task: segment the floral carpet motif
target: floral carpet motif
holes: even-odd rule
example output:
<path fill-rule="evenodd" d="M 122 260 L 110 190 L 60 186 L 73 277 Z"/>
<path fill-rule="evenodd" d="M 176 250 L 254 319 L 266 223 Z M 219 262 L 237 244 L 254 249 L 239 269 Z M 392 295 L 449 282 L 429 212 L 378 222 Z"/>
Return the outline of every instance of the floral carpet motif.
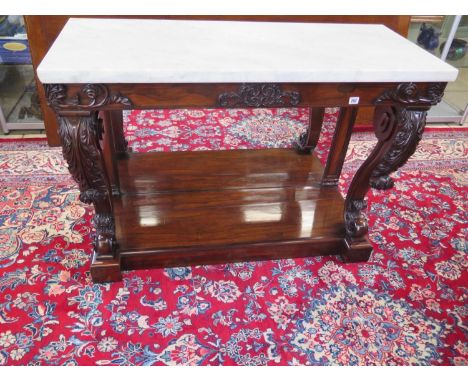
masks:
<path fill-rule="evenodd" d="M 395 186 L 391 191 L 369 191 L 369 237 L 375 249 L 368 263 L 342 264 L 334 256 L 125 272 L 123 282 L 104 285 L 93 284 L 89 276 L 92 208 L 78 201 L 78 190 L 68 173 L 59 148 L 49 148 L 44 141 L 0 141 L 0 365 L 416 365 L 459 365 L 468 363 L 467 329 L 467 252 L 468 222 L 467 167 L 468 147 L 466 130 L 453 131 L 428 129 L 415 155 L 395 176 Z M 132 112 L 125 116 L 127 138 L 134 151 L 230 149 L 266 147 L 289 147 L 307 125 L 308 115 L 306 109 L 236 110 L 185 110 Z M 373 133 L 354 133 L 340 183 L 340 190 L 345 192 L 354 173 L 376 142 Z M 328 110 L 317 152 L 323 163 L 337 117 L 335 110 Z"/>

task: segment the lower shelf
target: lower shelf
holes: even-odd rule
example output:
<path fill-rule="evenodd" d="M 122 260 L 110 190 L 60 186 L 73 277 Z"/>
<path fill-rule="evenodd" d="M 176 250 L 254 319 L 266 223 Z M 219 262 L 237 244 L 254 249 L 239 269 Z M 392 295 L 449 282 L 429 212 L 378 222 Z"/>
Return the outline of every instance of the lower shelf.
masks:
<path fill-rule="evenodd" d="M 323 170 L 319 160 L 314 156 L 300 155 L 289 149 L 247 150 L 233 151 L 137 154 L 119 162 L 122 195 L 114 198 L 114 209 L 118 247 L 122 269 L 128 269 L 205 264 L 292 257 L 340 254 L 345 250 L 343 212 L 344 199 L 336 188 L 320 188 L 319 183 Z"/>

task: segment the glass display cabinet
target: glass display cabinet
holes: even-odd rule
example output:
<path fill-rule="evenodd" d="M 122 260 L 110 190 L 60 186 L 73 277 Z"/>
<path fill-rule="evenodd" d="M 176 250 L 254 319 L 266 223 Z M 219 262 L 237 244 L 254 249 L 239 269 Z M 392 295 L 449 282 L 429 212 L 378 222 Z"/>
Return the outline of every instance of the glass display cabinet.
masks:
<path fill-rule="evenodd" d="M 34 70 L 32 65 L 28 41 L 22 16 L 0 16 L 0 123 L 1 131 L 6 134 L 13 130 L 42 130 L 44 127 L 34 75 Z"/>
<path fill-rule="evenodd" d="M 442 102 L 429 111 L 427 119 L 428 122 L 453 122 L 463 124 L 466 120 L 468 113 L 468 16 L 412 16 L 409 29 L 408 38 L 415 43 L 458 69 L 459 73 L 458 77 L 456 81 L 448 84 Z"/>

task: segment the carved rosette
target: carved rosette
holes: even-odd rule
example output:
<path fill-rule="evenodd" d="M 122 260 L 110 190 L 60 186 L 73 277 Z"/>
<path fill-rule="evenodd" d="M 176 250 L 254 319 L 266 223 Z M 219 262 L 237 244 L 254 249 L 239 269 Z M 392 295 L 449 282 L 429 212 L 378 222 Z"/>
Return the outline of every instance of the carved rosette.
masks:
<path fill-rule="evenodd" d="M 105 105 L 114 104 L 121 104 L 127 106 L 133 105 L 129 98 L 124 96 L 119 93 L 114 94 L 110 94 L 108 87 L 102 84 L 87 84 L 82 87 L 80 91 L 71 96 L 68 95 L 68 89 L 66 85 L 60 84 L 45 84 L 44 87 L 48 105 L 57 110 L 95 110 Z"/>
<path fill-rule="evenodd" d="M 269 84 L 255 83 L 253 84 L 242 84 L 238 92 L 228 92 L 220 94 L 218 101 L 219 105 L 223 107 L 280 107 L 295 106 L 299 105 L 301 98 L 299 92 L 289 91 L 283 91 L 279 84 Z"/>

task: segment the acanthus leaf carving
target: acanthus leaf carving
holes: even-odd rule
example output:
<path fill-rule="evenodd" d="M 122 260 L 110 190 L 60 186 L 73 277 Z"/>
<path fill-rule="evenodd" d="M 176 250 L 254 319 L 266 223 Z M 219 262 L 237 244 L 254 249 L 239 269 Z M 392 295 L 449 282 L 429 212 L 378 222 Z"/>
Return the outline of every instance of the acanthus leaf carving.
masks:
<path fill-rule="evenodd" d="M 80 198 L 81 201 L 88 204 L 95 203 L 107 197 L 107 185 L 99 148 L 98 147 L 98 126 L 97 113 L 95 112 L 89 117 L 59 117 L 59 134 L 61 139 L 63 155 L 68 164 L 69 171 L 74 179 L 78 184 L 81 193 Z"/>
<path fill-rule="evenodd" d="M 109 190 L 102 155 L 99 144 L 99 135 L 102 133 L 97 111 L 93 111 L 88 116 L 59 116 L 59 133 L 62 144 L 63 155 L 68 164 L 69 170 L 73 178 L 78 184 L 80 191 L 80 202 L 94 205 L 96 213 L 93 219 L 96 230 L 94 246 L 99 259 L 106 258 L 112 258 L 114 252 L 115 234 L 114 220 L 111 211 Z"/>

